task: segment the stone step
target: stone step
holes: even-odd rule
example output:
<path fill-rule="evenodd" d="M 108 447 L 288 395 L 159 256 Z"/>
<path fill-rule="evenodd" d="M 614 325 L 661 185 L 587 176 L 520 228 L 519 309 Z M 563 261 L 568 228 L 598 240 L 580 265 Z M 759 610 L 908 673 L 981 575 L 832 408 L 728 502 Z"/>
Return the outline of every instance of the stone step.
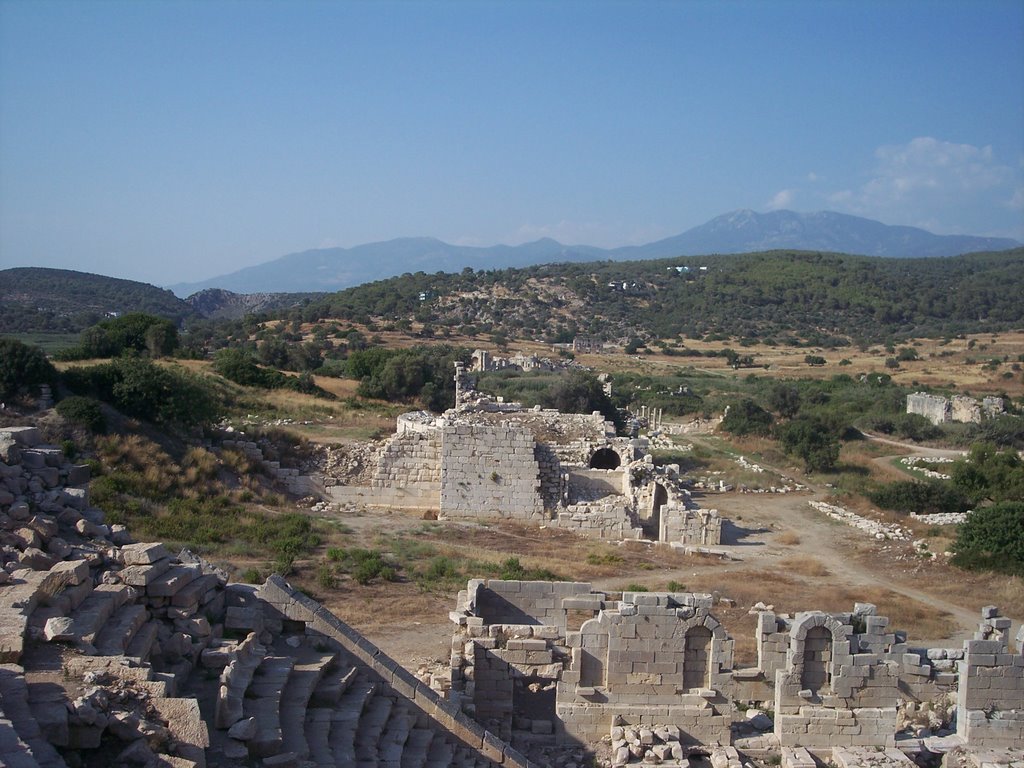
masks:
<path fill-rule="evenodd" d="M 17 570 L 12 573 L 10 581 L 3 587 L 4 596 L 0 603 L 0 663 L 16 663 L 20 660 L 24 644 L 24 639 L 29 619 L 40 600 L 46 594 L 42 588 L 46 579 L 46 573 L 27 570 Z"/>
<path fill-rule="evenodd" d="M 283 737 L 281 723 L 281 698 L 295 660 L 287 656 L 265 656 L 253 675 L 251 683 L 245 693 L 243 704 L 244 717 L 256 717 L 257 734 L 248 744 L 250 755 L 256 757 L 269 757 L 279 753 L 283 744 Z"/>
<path fill-rule="evenodd" d="M 280 717 L 283 736 L 283 751 L 295 752 L 301 759 L 309 755 L 310 749 L 307 742 L 305 724 L 305 716 L 312 694 L 329 666 L 335 661 L 336 653 L 324 653 L 303 649 L 302 653 L 297 656 L 281 695 L 281 713 Z"/>
<path fill-rule="evenodd" d="M 330 746 L 330 731 L 332 723 L 333 710 L 326 707 L 313 707 L 306 710 L 304 727 L 309 751 L 309 759 L 319 767 L 326 768 L 335 766 L 335 758 Z"/>
<path fill-rule="evenodd" d="M 5 664 L 0 666 L 0 707 L 4 719 L 10 723 L 10 730 L 5 729 L 4 743 L 16 750 L 22 746 L 27 748 L 26 755 L 32 759 L 31 765 L 36 765 L 42 768 L 67 768 L 63 759 L 56 750 L 45 738 L 36 719 L 31 710 L 28 699 L 28 688 L 24 678 L 24 672 L 21 667 Z M 3 757 L 7 759 L 6 748 L 1 748 Z M 17 737 L 12 739 L 11 730 Z M 5 761 L 9 766 L 13 763 Z M 21 759 L 17 758 L 20 765 Z"/>
<path fill-rule="evenodd" d="M 381 734 L 378 746 L 378 761 L 381 768 L 400 768 L 401 758 L 410 732 L 416 721 L 415 717 L 403 705 L 399 704 L 394 707 L 388 720 Z"/>
<path fill-rule="evenodd" d="M 69 745 L 69 721 L 67 704 L 68 699 L 63 680 L 59 681 L 55 678 L 59 673 L 37 673 L 33 682 L 28 683 L 28 703 L 44 737 L 52 746 L 65 747 Z"/>
<path fill-rule="evenodd" d="M 330 745 L 336 764 L 340 766 L 353 766 L 356 761 L 355 739 L 364 707 L 368 701 L 372 701 L 377 688 L 376 683 L 371 682 L 359 675 L 342 696 L 332 714 L 330 737 Z"/>
<path fill-rule="evenodd" d="M 325 673 L 318 683 L 310 699 L 311 703 L 316 706 L 332 707 L 337 704 L 343 694 L 355 679 L 358 671 L 355 667 L 336 661 Z"/>
<path fill-rule="evenodd" d="M 390 716 L 394 703 L 389 697 L 381 695 L 375 697 L 364 710 L 360 720 L 355 742 L 357 762 L 368 761 L 375 763 L 380 759 L 378 749 L 382 732 Z"/>
<path fill-rule="evenodd" d="M 123 655 L 139 630 L 146 622 L 150 616 L 144 605 L 130 604 L 121 607 L 103 627 L 96 637 L 95 646 L 100 655 Z"/>
<path fill-rule="evenodd" d="M 450 768 L 454 757 L 455 751 L 453 747 L 446 739 L 435 736 L 429 748 L 425 768 Z"/>
<path fill-rule="evenodd" d="M 136 658 L 145 661 L 149 659 L 152 650 L 157 638 L 159 627 L 159 623 L 154 620 L 149 620 L 141 626 L 131 639 L 124 653 L 125 656 Z"/>
<path fill-rule="evenodd" d="M 423 768 L 427 761 L 429 749 L 434 738 L 434 730 L 427 728 L 413 727 L 410 732 L 403 751 L 400 764 L 401 768 Z"/>
<path fill-rule="evenodd" d="M 100 584 L 93 591 L 71 615 L 72 624 L 69 633 L 77 643 L 92 645 L 103 626 L 112 615 L 128 601 L 131 595 L 129 588 L 118 584 Z"/>

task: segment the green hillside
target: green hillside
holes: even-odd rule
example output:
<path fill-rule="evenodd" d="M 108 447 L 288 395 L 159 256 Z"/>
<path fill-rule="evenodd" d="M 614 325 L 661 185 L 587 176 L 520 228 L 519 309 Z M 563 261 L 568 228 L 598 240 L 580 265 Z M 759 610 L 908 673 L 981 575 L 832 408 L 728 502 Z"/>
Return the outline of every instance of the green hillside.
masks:
<path fill-rule="evenodd" d="M 331 294 L 285 316 L 309 321 L 326 318 L 401 323 L 416 321 L 463 331 L 499 331 L 510 336 L 565 340 L 578 332 L 613 338 L 634 335 L 659 338 L 721 334 L 739 338 L 815 339 L 817 344 L 831 336 L 872 342 L 891 337 L 938 336 L 1024 327 L 1024 248 L 995 253 L 978 253 L 946 258 L 894 259 L 811 252 L 777 251 L 738 255 L 676 258 L 651 261 L 573 263 L 504 270 L 406 275 Z"/>
<path fill-rule="evenodd" d="M 29 267 L 0 270 L 0 333 L 13 334 L 39 333 L 56 334 L 76 333 L 115 313 L 144 312 L 178 322 L 194 313 L 191 307 L 171 292 L 145 283 L 68 270 Z"/>

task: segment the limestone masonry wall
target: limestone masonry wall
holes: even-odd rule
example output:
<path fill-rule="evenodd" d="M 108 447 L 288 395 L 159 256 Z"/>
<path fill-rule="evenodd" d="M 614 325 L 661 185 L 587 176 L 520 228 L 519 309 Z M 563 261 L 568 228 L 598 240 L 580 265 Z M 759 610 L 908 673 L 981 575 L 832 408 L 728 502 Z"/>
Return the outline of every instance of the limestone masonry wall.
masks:
<path fill-rule="evenodd" d="M 534 456 L 534 439 L 529 431 L 511 423 L 498 425 L 456 423 L 442 427 L 440 491 L 441 512 L 444 517 L 461 518 L 497 517 L 540 521 L 546 519 L 543 502 L 540 494 L 541 486 L 537 463 Z"/>
<path fill-rule="evenodd" d="M 610 735 L 620 765 L 646 755 L 662 759 L 677 745 L 695 744 L 762 748 L 775 744 L 793 762 L 803 749 L 830 756 L 834 750 L 850 750 L 842 760 L 855 762 L 861 748 L 888 750 L 897 746 L 897 733 L 907 729 L 919 736 L 914 718 L 926 711 L 939 735 L 933 748 L 946 750 L 957 744 L 984 749 L 1023 749 L 1024 737 L 1024 630 L 1014 653 L 1009 646 L 1009 620 L 987 607 L 978 634 L 962 648 L 912 648 L 869 603 L 857 603 L 852 613 L 805 612 L 790 617 L 756 606 L 758 662 L 752 669 L 733 669 L 733 640 L 714 615 L 712 596 L 687 593 L 600 593 L 587 584 L 473 580 L 461 594 L 451 618 L 457 626 L 453 640 L 451 697 L 468 713 L 498 729 L 511 743 L 531 743 L 542 733 L 562 744 L 591 743 Z M 764 705 L 775 713 L 771 719 L 755 708 L 740 718 L 732 703 L 737 700 Z M 644 731 L 662 733 L 652 741 L 628 741 Z M 915 750 L 928 742 L 917 738 Z"/>
<path fill-rule="evenodd" d="M 1005 406 L 1003 398 L 987 396 L 980 401 L 967 396 L 955 395 L 950 398 L 918 392 L 907 396 L 906 412 L 923 416 L 936 425 L 949 422 L 980 423 L 985 418 L 993 418 L 1003 413 Z"/>

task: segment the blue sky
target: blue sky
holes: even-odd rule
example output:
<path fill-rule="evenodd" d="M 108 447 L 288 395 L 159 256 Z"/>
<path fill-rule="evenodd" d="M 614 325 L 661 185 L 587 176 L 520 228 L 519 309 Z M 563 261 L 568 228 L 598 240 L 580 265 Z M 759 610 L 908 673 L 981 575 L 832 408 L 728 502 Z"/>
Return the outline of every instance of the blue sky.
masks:
<path fill-rule="evenodd" d="M 1024 241 L 1024 3 L 1020 0 L 799 2 L 364 2 L 0 0 L 0 266 L 57 266 L 165 284 L 203 279 L 305 249 L 424 235 L 463 244 L 519 243 L 547 236 L 569 243 L 614 246 L 666 238 L 735 208 L 839 211 L 949 233 L 1009 236 Z"/>

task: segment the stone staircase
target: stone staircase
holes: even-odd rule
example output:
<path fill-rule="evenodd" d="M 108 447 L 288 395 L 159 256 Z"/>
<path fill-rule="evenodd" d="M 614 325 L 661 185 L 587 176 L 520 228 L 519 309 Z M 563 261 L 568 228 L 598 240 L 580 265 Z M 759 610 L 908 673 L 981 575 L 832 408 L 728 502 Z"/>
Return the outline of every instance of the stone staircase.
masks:
<path fill-rule="evenodd" d="M 209 752 L 211 763 L 227 765 L 258 759 L 279 765 L 354 766 L 358 768 L 439 768 L 450 766 L 485 768 L 501 764 L 482 753 L 481 749 L 461 741 L 414 701 L 398 694 L 381 675 L 333 638 L 294 621 L 283 621 L 268 609 L 248 614 L 251 622 L 249 634 L 227 651 L 231 641 L 205 651 L 203 665 L 222 664 L 214 731 Z M 228 606 L 236 601 L 252 605 L 253 596 L 247 587 L 236 590 L 232 584 L 228 589 Z M 500 755 L 505 765 L 527 765 L 510 750 L 508 757 Z M 257 632 L 272 639 L 266 647 L 258 644 Z"/>

